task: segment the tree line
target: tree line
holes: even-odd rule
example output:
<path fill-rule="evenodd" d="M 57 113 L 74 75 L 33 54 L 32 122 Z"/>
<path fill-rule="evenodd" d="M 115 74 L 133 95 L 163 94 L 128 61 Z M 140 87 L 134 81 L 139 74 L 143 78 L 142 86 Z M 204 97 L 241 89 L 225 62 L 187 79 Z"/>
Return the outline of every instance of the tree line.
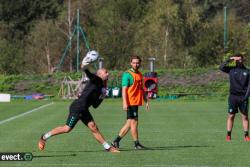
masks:
<path fill-rule="evenodd" d="M 129 57 L 133 54 L 141 56 L 144 61 L 143 66 L 146 68 L 148 57 L 155 57 L 157 68 L 190 68 L 214 66 L 221 62 L 225 53 L 225 49 L 223 44 L 224 34 L 224 7 L 226 6 L 228 10 L 227 19 L 227 41 L 228 47 L 226 51 L 229 53 L 242 52 L 249 53 L 250 49 L 250 4 L 249 0 L 52 0 L 0 0 L 0 74 L 39 73 L 49 73 L 54 70 L 60 62 L 62 55 L 76 25 L 76 12 L 78 8 L 80 12 L 80 24 L 83 28 L 90 45 L 90 48 L 98 51 L 104 59 L 104 66 L 109 69 L 114 70 L 119 70 L 127 67 Z M 76 44 L 75 39 L 72 39 L 72 44 L 68 51 L 61 69 L 63 71 L 76 71 Z M 80 47 L 81 59 L 86 54 L 87 50 L 82 39 Z"/>

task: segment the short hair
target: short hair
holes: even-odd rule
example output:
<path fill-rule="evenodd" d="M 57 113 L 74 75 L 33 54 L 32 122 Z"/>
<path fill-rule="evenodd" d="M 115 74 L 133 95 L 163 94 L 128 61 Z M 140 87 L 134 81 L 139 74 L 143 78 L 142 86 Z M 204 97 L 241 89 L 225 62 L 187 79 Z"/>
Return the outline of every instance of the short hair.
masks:
<path fill-rule="evenodd" d="M 233 56 L 238 57 L 242 57 L 244 56 L 240 53 L 237 53 Z"/>
<path fill-rule="evenodd" d="M 141 58 L 140 57 L 136 55 L 132 55 L 130 58 L 130 62 L 132 62 L 133 59 L 138 59 L 139 61 L 140 62 L 141 62 Z"/>
<path fill-rule="evenodd" d="M 244 55 L 240 53 L 237 53 L 233 56 L 237 57 L 241 57 L 241 59 L 244 59 Z"/>

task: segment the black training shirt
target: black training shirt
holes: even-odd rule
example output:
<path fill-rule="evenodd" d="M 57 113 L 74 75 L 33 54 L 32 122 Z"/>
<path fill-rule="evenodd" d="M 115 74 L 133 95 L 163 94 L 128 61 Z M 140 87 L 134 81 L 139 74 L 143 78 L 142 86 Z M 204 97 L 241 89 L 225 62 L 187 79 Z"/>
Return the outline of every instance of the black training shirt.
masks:
<path fill-rule="evenodd" d="M 77 99 L 73 101 L 70 107 L 70 111 L 72 112 L 76 112 L 87 111 L 90 106 L 92 106 L 95 108 L 96 108 L 100 105 L 103 100 L 103 90 L 104 86 L 103 81 L 101 78 L 96 75 L 91 73 L 87 68 L 85 71 L 85 72 L 89 80 L 86 85 L 78 99 Z"/>
<path fill-rule="evenodd" d="M 229 68 L 228 63 L 232 61 L 232 60 L 229 59 L 220 65 L 220 70 L 224 72 L 229 74 L 230 86 L 230 94 L 241 96 L 248 96 L 247 94 L 249 82 L 249 71 L 243 64 L 239 66 L 238 64 L 236 67 L 230 67 Z"/>

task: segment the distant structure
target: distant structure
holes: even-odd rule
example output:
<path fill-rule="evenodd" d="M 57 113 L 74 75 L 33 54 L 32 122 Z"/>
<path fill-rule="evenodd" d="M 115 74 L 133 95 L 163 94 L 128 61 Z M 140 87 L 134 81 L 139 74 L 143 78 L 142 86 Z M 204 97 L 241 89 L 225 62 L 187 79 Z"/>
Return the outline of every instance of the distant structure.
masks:
<path fill-rule="evenodd" d="M 104 68 L 103 67 L 104 58 L 101 58 L 101 56 L 98 60 L 98 69 Z"/>
<path fill-rule="evenodd" d="M 80 25 L 80 18 L 79 9 L 77 9 L 77 17 L 76 24 L 72 33 L 72 36 L 70 36 L 66 46 L 60 60 L 59 64 L 57 65 L 56 69 L 60 71 L 61 70 L 61 66 L 63 65 L 65 58 L 66 57 L 69 50 L 72 46 L 72 43 L 75 36 L 76 36 L 76 69 L 78 73 L 81 70 L 79 69 L 80 63 L 80 35 L 82 35 L 83 41 L 85 44 L 85 48 L 89 51 L 91 50 L 89 45 L 89 41 L 88 41 L 86 32 L 84 30 Z"/>
<path fill-rule="evenodd" d="M 154 64 L 156 59 L 152 57 L 150 58 L 148 58 L 149 64 L 149 68 L 150 72 L 145 73 L 144 76 L 144 91 L 148 93 L 148 97 L 152 99 L 157 98 L 158 85 L 158 81 L 157 72 L 156 74 L 154 67 L 155 69 Z"/>
<path fill-rule="evenodd" d="M 70 76 L 65 76 L 62 82 L 61 81 L 61 86 L 59 92 L 58 91 L 58 96 L 63 98 L 64 99 L 74 99 L 78 98 L 78 97 L 84 88 L 86 84 L 87 80 L 85 77 L 82 77 L 82 79 L 78 81 L 74 81 Z"/>

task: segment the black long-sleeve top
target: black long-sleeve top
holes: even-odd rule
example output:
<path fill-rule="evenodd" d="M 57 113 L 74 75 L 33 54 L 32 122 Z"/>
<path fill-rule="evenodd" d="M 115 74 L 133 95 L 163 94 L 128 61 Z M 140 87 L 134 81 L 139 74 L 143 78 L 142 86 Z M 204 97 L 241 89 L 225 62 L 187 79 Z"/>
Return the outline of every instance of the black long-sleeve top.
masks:
<path fill-rule="evenodd" d="M 96 108 L 100 105 L 103 100 L 103 93 L 104 83 L 102 79 L 96 75 L 91 73 L 87 68 L 85 71 L 85 72 L 89 80 L 78 99 L 74 100 L 71 105 L 70 107 L 72 112 L 78 112 L 88 110 L 89 107 L 92 106 L 95 108 Z"/>
<path fill-rule="evenodd" d="M 241 96 L 242 96 L 245 98 L 247 98 L 249 95 L 250 90 L 249 85 L 249 78 L 250 80 L 249 70 L 242 64 L 241 66 L 231 67 L 227 66 L 229 65 L 227 64 L 233 60 L 228 59 L 227 61 L 223 62 L 220 66 L 220 70 L 224 72 L 229 74 L 230 86 L 230 94 Z"/>

